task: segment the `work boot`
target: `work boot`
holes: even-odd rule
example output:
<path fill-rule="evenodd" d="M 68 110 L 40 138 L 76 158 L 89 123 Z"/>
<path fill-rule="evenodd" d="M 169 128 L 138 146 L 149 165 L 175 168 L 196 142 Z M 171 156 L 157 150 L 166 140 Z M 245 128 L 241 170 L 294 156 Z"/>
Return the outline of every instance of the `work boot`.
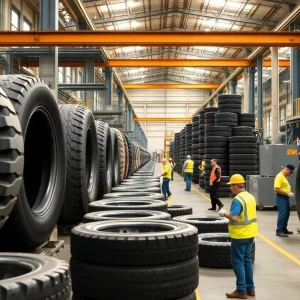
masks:
<path fill-rule="evenodd" d="M 216 208 L 212 207 L 207 210 L 213 211 L 216 211 Z"/>
<path fill-rule="evenodd" d="M 277 235 L 275 236 L 284 237 L 288 237 L 288 235 L 286 233 L 280 232 L 275 234 Z"/>
<path fill-rule="evenodd" d="M 221 204 L 219 207 L 218 211 L 220 211 L 224 206 L 224 204 Z"/>
<path fill-rule="evenodd" d="M 247 295 L 251 296 L 255 296 L 255 290 L 254 289 L 252 290 L 247 290 Z"/>
<path fill-rule="evenodd" d="M 237 291 L 235 291 L 231 293 L 226 293 L 227 298 L 243 299 L 247 299 L 248 297 L 246 293 L 240 293 Z"/>
<path fill-rule="evenodd" d="M 294 234 L 293 233 L 293 231 L 286 230 L 284 233 L 288 235 Z"/>

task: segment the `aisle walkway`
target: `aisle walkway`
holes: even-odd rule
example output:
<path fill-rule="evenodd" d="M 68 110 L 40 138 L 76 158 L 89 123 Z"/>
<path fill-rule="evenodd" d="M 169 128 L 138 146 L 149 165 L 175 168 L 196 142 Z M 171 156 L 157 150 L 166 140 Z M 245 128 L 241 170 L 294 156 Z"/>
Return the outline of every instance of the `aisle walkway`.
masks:
<path fill-rule="evenodd" d="M 275 236 L 276 217 L 277 211 L 263 211 L 258 213 L 258 218 L 260 233 L 260 237 L 256 237 L 256 260 L 254 265 L 255 279 L 257 293 L 257 297 L 250 297 L 247 299 L 268 300 L 283 300 L 285 297 L 289 300 L 300 300 L 300 236 L 296 234 L 296 228 L 300 224 L 296 212 L 291 212 L 290 224 L 289 229 L 294 231 L 294 235 L 284 239 Z M 235 277 L 232 270 L 224 270 L 208 269 L 200 268 L 200 281 L 198 291 L 202 300 L 217 300 L 226 299 L 225 293 L 235 290 Z M 208 195 L 200 191 L 195 184 L 191 192 L 184 191 L 185 185 L 181 176 L 175 173 L 174 180 L 170 185 L 172 194 L 171 204 L 181 204 L 193 207 L 193 215 L 209 215 L 217 213 L 206 211 L 210 206 Z M 231 199 L 222 199 L 225 205 L 225 210 L 230 208 Z M 156 175 L 160 174 L 160 166 L 158 163 L 156 169 Z"/>

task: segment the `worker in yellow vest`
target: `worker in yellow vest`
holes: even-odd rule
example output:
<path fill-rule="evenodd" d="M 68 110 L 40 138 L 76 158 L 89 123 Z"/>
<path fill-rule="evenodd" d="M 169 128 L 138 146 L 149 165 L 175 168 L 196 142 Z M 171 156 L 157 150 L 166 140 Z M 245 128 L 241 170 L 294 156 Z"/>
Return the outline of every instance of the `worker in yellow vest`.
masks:
<path fill-rule="evenodd" d="M 254 197 L 245 190 L 245 181 L 242 175 L 238 174 L 232 175 L 228 184 L 234 197 L 230 208 L 230 212 L 228 212 L 224 209 L 219 210 L 219 216 L 229 218 L 229 232 L 231 239 L 231 257 L 233 269 L 237 279 L 236 281 L 237 285 L 236 290 L 231 293 L 226 293 L 227 298 L 247 299 L 247 296 L 255 296 L 255 289 L 253 275 L 252 259 L 251 255 L 254 237 L 258 235 L 258 226 L 256 212 L 256 202 Z"/>
<path fill-rule="evenodd" d="M 166 158 L 163 158 L 162 160 L 163 168 L 161 176 L 163 176 L 162 188 L 162 192 L 164 196 L 164 200 L 167 200 L 172 195 L 170 191 L 169 185 L 171 178 L 172 169 Z"/>
<path fill-rule="evenodd" d="M 203 178 L 204 178 L 205 172 L 205 154 L 202 158 L 202 160 L 201 160 L 199 165 L 200 177 Z M 199 183 L 199 188 L 201 189 L 203 188 L 204 190 L 204 186 L 200 186 L 200 185 Z"/>
<path fill-rule="evenodd" d="M 184 163 L 182 170 L 182 175 L 184 175 L 184 179 L 186 184 L 186 188 L 185 191 L 191 191 L 191 181 L 194 168 L 194 163 L 191 159 L 191 156 L 189 155 L 187 155 L 187 159 Z"/>
<path fill-rule="evenodd" d="M 295 166 L 291 164 L 286 164 L 280 173 L 275 177 L 274 184 L 274 189 L 277 207 L 278 209 L 278 215 L 277 224 L 276 235 L 282 237 L 286 237 L 290 234 L 293 234 L 293 232 L 288 230 L 287 228 L 290 215 L 290 198 L 296 195 L 291 191 L 291 187 L 287 178 L 292 175 L 295 169 Z"/>

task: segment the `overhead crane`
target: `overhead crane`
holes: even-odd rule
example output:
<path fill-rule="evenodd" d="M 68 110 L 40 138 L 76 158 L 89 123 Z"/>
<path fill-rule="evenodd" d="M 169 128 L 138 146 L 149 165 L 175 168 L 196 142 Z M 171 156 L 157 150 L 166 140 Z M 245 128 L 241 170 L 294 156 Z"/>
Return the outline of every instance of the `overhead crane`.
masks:
<path fill-rule="evenodd" d="M 197 46 L 242 47 L 254 47 L 258 46 L 271 47 L 299 47 L 300 43 L 300 31 L 287 32 L 251 31 L 252 32 L 240 31 L 213 31 L 209 32 L 203 31 L 185 31 L 184 33 L 175 31 L 86 31 L 21 31 L 17 32 L 7 31 L 0 31 L 0 46 L 22 46 L 26 47 L 31 46 L 35 47 L 44 46 L 78 47 L 87 46 L 166 46 Z"/>

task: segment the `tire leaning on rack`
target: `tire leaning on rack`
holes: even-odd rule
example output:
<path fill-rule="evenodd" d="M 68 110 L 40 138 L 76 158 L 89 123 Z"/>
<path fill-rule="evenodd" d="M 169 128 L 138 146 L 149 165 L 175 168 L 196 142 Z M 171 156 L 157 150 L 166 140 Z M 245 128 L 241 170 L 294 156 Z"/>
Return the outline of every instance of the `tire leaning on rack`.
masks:
<path fill-rule="evenodd" d="M 52 93 L 46 84 L 38 78 L 22 75 L 4 75 L 0 77 L 0 85 L 4 90 L 15 109 L 19 119 L 24 138 L 24 152 L 26 153 L 24 167 L 23 180 L 17 200 L 13 210 L 7 222 L 0 232 L 0 239 L 7 242 L 1 244 L 1 249 L 24 251 L 35 248 L 45 242 L 49 237 L 58 219 L 62 204 L 65 189 L 66 179 L 66 156 L 64 132 L 57 103 Z"/>
<path fill-rule="evenodd" d="M 3 90 L 0 87 L 0 130 L 1 128 L 0 134 L 1 146 L 0 150 L 1 154 L 0 165 L 1 182 L 0 187 L 0 229 L 7 220 L 15 204 L 21 186 L 24 164 L 24 145 L 21 127 L 18 117 L 12 104 Z"/>
<path fill-rule="evenodd" d="M 75 224 L 81 221 L 84 214 L 88 212 L 88 204 L 93 201 L 97 200 L 98 166 L 97 134 L 94 119 L 92 113 L 87 107 L 80 105 L 65 104 L 60 106 L 60 111 L 65 133 L 67 156 L 67 182 L 64 200 L 59 220 L 59 224 Z"/>
<path fill-rule="evenodd" d="M 122 181 L 125 177 L 125 173 L 126 155 L 125 150 L 124 139 L 122 133 L 117 129 L 113 129 L 116 133 L 117 136 L 120 154 L 120 181 Z"/>
<path fill-rule="evenodd" d="M 120 184 L 121 180 L 121 174 L 120 155 L 120 149 L 118 141 L 117 133 L 116 133 L 115 129 L 111 128 L 110 131 L 111 138 L 112 154 L 112 185 L 113 187 L 117 187 Z"/>
<path fill-rule="evenodd" d="M 97 133 L 99 164 L 98 190 L 97 199 L 102 199 L 103 195 L 111 192 L 112 187 L 113 173 L 113 166 L 112 149 L 111 136 L 110 129 L 108 124 L 101 121 L 95 121 Z"/>

